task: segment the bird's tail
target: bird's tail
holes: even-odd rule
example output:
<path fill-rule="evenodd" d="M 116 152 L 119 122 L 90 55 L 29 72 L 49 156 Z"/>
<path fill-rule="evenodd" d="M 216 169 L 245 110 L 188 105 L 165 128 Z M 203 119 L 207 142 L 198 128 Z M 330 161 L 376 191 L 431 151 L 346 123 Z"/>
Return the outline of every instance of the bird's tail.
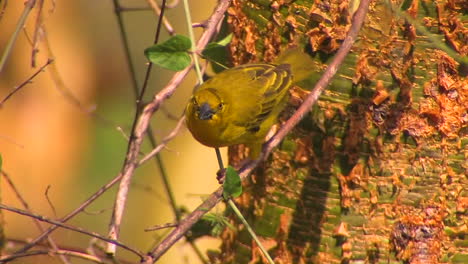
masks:
<path fill-rule="evenodd" d="M 283 64 L 289 64 L 291 67 L 291 72 L 293 76 L 294 83 L 299 82 L 308 78 L 314 73 L 317 68 L 317 64 L 312 59 L 309 54 L 303 52 L 302 48 L 298 47 L 289 48 L 279 54 L 277 58 L 273 63 L 278 65 Z"/>

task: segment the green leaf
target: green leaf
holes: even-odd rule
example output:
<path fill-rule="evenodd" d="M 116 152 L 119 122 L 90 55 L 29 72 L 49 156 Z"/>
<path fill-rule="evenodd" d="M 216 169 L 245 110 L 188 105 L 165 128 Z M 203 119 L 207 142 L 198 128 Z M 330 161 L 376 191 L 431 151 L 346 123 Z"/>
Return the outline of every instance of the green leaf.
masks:
<path fill-rule="evenodd" d="M 231 42 L 232 38 L 232 34 L 230 34 L 218 42 L 214 42 L 208 43 L 204 50 L 202 52 L 203 57 L 207 59 L 212 62 L 212 65 L 215 72 L 219 72 L 227 68 L 222 66 L 228 61 L 228 58 L 226 50 L 226 46 Z"/>
<path fill-rule="evenodd" d="M 242 186 L 240 177 L 236 170 L 233 167 L 229 166 L 226 169 L 226 171 L 225 180 L 223 184 L 223 196 L 226 200 L 227 199 L 231 197 L 235 198 L 241 195 L 242 191 Z"/>
<path fill-rule="evenodd" d="M 189 51 L 191 47 L 191 43 L 190 39 L 185 36 L 181 35 L 175 35 L 166 41 L 160 44 L 154 45 L 148 48 L 144 51 L 146 57 L 154 64 L 166 69 L 177 71 L 182 70 L 191 64 L 191 58 L 189 54 Z"/>
<path fill-rule="evenodd" d="M 400 9 L 404 11 L 406 11 L 412 4 L 413 0 L 404 0 L 402 4 Z"/>
<path fill-rule="evenodd" d="M 228 35 L 224 38 L 216 42 L 217 44 L 222 46 L 226 46 L 231 42 L 233 35 L 231 32 L 229 35 Z"/>

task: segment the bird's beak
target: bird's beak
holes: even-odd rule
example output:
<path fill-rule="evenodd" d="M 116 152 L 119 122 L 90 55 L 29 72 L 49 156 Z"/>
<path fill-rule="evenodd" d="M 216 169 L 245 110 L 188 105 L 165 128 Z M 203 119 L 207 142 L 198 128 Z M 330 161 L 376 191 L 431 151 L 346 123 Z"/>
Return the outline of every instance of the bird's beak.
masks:
<path fill-rule="evenodd" d="M 208 103 L 204 103 L 200 106 L 198 116 L 200 120 L 207 120 L 211 119 L 213 115 L 215 112 L 210 106 Z"/>

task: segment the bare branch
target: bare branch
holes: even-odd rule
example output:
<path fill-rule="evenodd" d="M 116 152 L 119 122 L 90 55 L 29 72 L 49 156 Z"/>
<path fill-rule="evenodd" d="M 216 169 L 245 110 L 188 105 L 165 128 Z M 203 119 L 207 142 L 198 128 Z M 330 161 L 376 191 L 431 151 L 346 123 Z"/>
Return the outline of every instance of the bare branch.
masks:
<path fill-rule="evenodd" d="M 146 0 L 150 6 L 153 11 L 158 17 L 161 16 L 161 9 L 155 1 L 156 0 Z M 168 31 L 169 35 L 174 35 L 175 33 L 175 31 L 170 23 L 166 17 L 163 17 L 162 20 L 167 31 Z"/>
<path fill-rule="evenodd" d="M 36 2 L 36 0 L 26 0 L 25 2 L 25 6 L 21 16 L 19 19 L 14 32 L 10 39 L 9 40 L 7 45 L 4 50 L 4 52 L 0 60 L 0 74 L 3 70 L 3 68 L 9 56 L 20 31 L 24 26 L 31 10 L 32 10 Z"/>
<path fill-rule="evenodd" d="M 167 223 L 165 224 L 159 225 L 144 229 L 144 231 L 148 232 L 151 231 L 155 231 L 163 229 L 176 227 L 179 224 L 175 223 Z"/>
<path fill-rule="evenodd" d="M 37 0 L 37 14 L 34 28 L 34 32 L 32 46 L 31 66 L 34 68 L 36 67 L 36 56 L 39 51 L 38 45 L 39 46 L 40 35 L 42 35 L 43 31 L 41 30 L 43 25 L 43 17 L 42 12 L 44 4 L 44 0 Z"/>
<path fill-rule="evenodd" d="M 30 209 L 29 205 L 16 187 L 12 180 L 9 176 L 5 171 L 1 171 L 1 173 L 8 184 L 17 198 L 25 209 L 29 211 Z M 48 238 L 47 236 L 47 240 L 52 249 L 56 251 L 59 250 L 59 249 L 56 243 L 53 238 L 49 236 Z M 35 224 L 40 232 L 44 232 L 45 230 L 44 228 L 38 220 L 33 218 L 33 220 Z M 71 262 L 64 256 L 60 256 L 62 262 L 68 264 Z"/>
<path fill-rule="evenodd" d="M 179 119 L 179 120 L 175 128 L 163 139 L 161 143 L 148 154 L 138 162 L 138 166 L 140 166 L 147 161 L 152 158 L 156 155 L 166 146 L 168 142 L 174 138 L 179 132 L 185 123 L 185 116 L 184 116 Z"/>
<path fill-rule="evenodd" d="M 120 181 L 123 175 L 118 175 L 118 176 L 102 187 L 95 193 L 86 200 L 71 212 L 61 219 L 59 221 L 63 223 L 69 220 L 81 212 L 95 200 L 101 196 L 105 192 L 115 184 Z M 54 225 L 49 228 L 44 232 L 34 239 L 27 245 L 14 253 L 16 254 L 20 254 L 27 251 L 33 247 L 43 239 L 47 237 L 51 233 L 59 227 L 58 225 Z"/>
<path fill-rule="evenodd" d="M 45 254 L 52 255 L 58 255 L 61 257 L 71 256 L 74 257 L 88 260 L 99 263 L 115 263 L 116 260 L 118 263 L 127 264 L 136 263 L 133 261 L 129 261 L 122 259 L 113 260 L 108 258 L 103 252 L 99 252 L 100 254 L 91 250 L 68 246 L 61 244 L 59 249 L 50 249 L 47 245 L 43 244 L 38 244 L 36 251 L 27 252 L 19 254 L 6 255 L 5 253 L 3 256 L 2 261 L 7 262 L 17 259 L 30 256 L 41 255 Z M 19 244 L 20 245 L 28 244 L 28 241 L 20 239 L 8 238 L 7 242 L 11 245 Z"/>
<path fill-rule="evenodd" d="M 105 262 L 101 259 L 95 256 L 88 254 L 80 252 L 64 250 L 59 249 L 61 250 L 39 250 L 27 252 L 19 254 L 7 255 L 3 256 L 0 261 L 5 262 L 5 263 L 16 259 L 33 256 L 42 255 L 48 255 L 55 254 L 59 255 L 63 257 L 67 256 L 71 256 L 91 261 L 98 263 L 103 263 Z"/>
<path fill-rule="evenodd" d="M 46 63 L 32 75 L 26 80 L 18 86 L 13 89 L 1 102 L 0 100 L 0 108 L 2 107 L 4 103 L 8 100 L 17 92 L 31 82 L 34 78 L 42 72 L 45 71 L 43 70 L 55 60 L 51 59 L 48 59 Z"/>
<path fill-rule="evenodd" d="M 141 258 L 144 258 L 143 254 L 139 251 L 121 243 L 118 241 L 107 238 L 94 232 L 91 232 L 78 227 L 73 226 L 64 224 L 59 221 L 50 219 L 41 215 L 35 214 L 28 211 L 23 210 L 5 205 L 0 203 L 0 209 L 2 209 L 19 214 L 31 217 L 43 222 L 44 222 L 67 229 L 80 233 L 93 237 L 97 238 L 106 242 L 115 244 L 115 245 L 125 249 L 137 255 Z M 3 259 L 0 259 L 0 263 L 4 261 Z"/>

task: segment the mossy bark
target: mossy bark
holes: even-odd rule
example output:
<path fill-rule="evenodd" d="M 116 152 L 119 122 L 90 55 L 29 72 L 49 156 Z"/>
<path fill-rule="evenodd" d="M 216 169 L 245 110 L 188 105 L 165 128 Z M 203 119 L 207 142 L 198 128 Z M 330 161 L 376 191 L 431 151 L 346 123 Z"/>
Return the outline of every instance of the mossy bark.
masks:
<path fill-rule="evenodd" d="M 465 1 L 393 1 L 393 5 L 415 19 L 433 35 L 424 35 L 382 1 L 373 1 L 359 38 L 336 77 L 309 114 L 250 179 L 243 194 L 236 202 L 277 263 L 468 263 L 467 211 L 468 203 L 468 83 L 466 77 L 466 66 L 459 63 L 467 53 L 467 5 Z M 358 4 L 354 1 L 307 1 L 233 0 L 227 21 L 234 36 L 230 48 L 233 64 L 241 64 L 256 61 L 272 61 L 281 48 L 290 43 L 304 45 L 317 63 L 317 73 L 307 82 L 300 83 L 302 88 L 310 89 L 342 42 L 350 25 L 352 15 Z M 236 230 L 225 230 L 220 253 L 214 260 L 219 263 L 267 263 L 243 227 L 232 217 Z M 236 165 L 245 157 L 244 147 L 238 146 L 229 149 L 230 163 Z M 458 53 L 457 59 L 434 47 L 438 41 Z M 292 105 L 285 112 L 283 120 L 295 109 Z"/>

